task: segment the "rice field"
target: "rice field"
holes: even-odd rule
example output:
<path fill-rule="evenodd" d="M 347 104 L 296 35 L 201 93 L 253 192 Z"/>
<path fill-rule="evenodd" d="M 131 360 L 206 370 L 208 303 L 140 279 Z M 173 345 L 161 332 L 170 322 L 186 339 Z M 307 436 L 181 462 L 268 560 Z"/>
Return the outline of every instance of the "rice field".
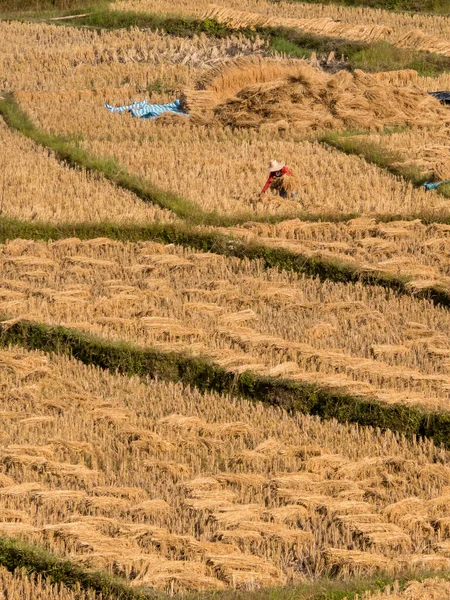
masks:
<path fill-rule="evenodd" d="M 76 329 L 105 339 L 205 358 L 238 375 L 247 371 L 311 383 L 357 397 L 432 411 L 448 411 L 450 387 L 450 312 L 413 294 L 431 285 L 450 292 L 450 226 L 433 222 L 448 217 L 448 199 L 422 190 L 355 155 L 349 156 L 318 141 L 323 131 L 350 131 L 399 155 L 402 165 L 415 166 L 436 177 L 450 177 L 447 142 L 450 112 L 423 92 L 450 88 L 450 75 L 422 79 L 414 72 L 331 74 L 313 68 L 314 63 L 271 55 L 266 41 L 236 35 L 219 40 L 200 35 L 187 39 L 139 29 L 103 31 L 35 23 L 0 22 L 0 95 L 11 92 L 36 125 L 99 157 L 113 157 L 129 171 L 196 204 L 201 209 L 227 215 L 255 215 L 255 219 L 220 233 L 356 267 L 362 273 L 381 273 L 406 281 L 410 296 L 362 283 L 333 283 L 264 267 L 262 263 L 151 242 L 124 243 L 105 238 L 40 242 L 19 238 L 0 245 L 0 315 L 10 324 L 22 319 Z M 396 433 L 319 419 L 159 381 L 119 376 L 55 355 L 0 348 L 0 535 L 23 539 L 83 565 L 124 577 L 133 586 L 146 586 L 173 594 L 210 590 L 250 590 L 329 578 L 348 579 L 380 574 L 400 577 L 403 571 L 450 572 L 450 453 L 426 439 L 407 439 Z M 0 215 L 25 221 L 132 224 L 183 223 L 175 214 L 144 202 L 99 176 L 58 163 L 53 154 L 0 122 Z M 450 55 L 448 19 L 374 10 L 257 0 L 226 0 L 218 10 L 204 0 L 115 1 L 113 8 L 200 17 L 208 14 L 235 26 L 260 23 L 293 25 L 314 33 L 360 40 L 380 40 Z M 19 600 L 93 600 L 94 593 L 52 585 L 47 579 L 0 570 L 0 594 Z M 180 97 L 194 118 L 163 117 L 155 121 L 109 113 L 103 104 L 120 105 L 143 99 L 164 103 Z M 444 600 L 450 593 L 446 579 L 430 579 L 363 595 L 359 600 Z M 259 197 L 271 158 L 286 162 L 299 180 L 298 198 Z M 274 224 L 257 220 L 272 214 L 286 219 Z M 306 212 L 323 218 L 318 222 L 301 221 Z M 360 216 L 336 223 L 331 220 L 344 214 Z M 394 214 L 390 223 L 375 218 Z"/>
<path fill-rule="evenodd" d="M 449 166 L 450 156 L 450 149 L 447 144 L 448 136 L 448 127 L 444 127 L 434 130 L 411 129 L 400 134 L 394 133 L 387 135 L 372 134 L 365 139 L 380 145 L 384 149 L 398 153 L 399 157 L 397 164 L 402 166 L 418 168 L 424 173 L 429 175 L 429 179 L 443 180 L 450 179 L 450 170 Z"/>
<path fill-rule="evenodd" d="M 131 193 L 116 187 L 97 175 L 65 167 L 47 150 L 37 145 L 19 133 L 10 131 L 0 120 L 0 184 L 2 191 L 2 214 L 12 218 L 30 221 L 45 221 L 55 223 L 90 223 L 110 221 L 123 224 L 128 223 L 173 222 L 177 219 L 171 212 L 143 202 Z"/>
<path fill-rule="evenodd" d="M 0 351 L 0 384 L 5 393 L 2 407 L 1 474 L 0 497 L 2 533 L 38 543 L 56 553 L 124 575 L 135 585 L 146 585 L 173 592 L 194 589 L 246 589 L 298 581 L 328 573 L 363 575 L 387 570 L 394 574 L 403 565 L 430 568 L 448 568 L 450 564 L 448 541 L 448 493 L 450 482 L 447 453 L 427 441 L 408 442 L 400 436 L 301 416 L 292 417 L 280 410 L 182 388 L 178 385 L 120 377 L 65 359 L 11 347 Z"/>
<path fill-rule="evenodd" d="M 259 24 L 277 26 L 293 27 L 319 35 L 371 42 L 383 40 L 402 48 L 410 48 L 450 55 L 450 47 L 448 43 L 449 27 L 448 18 L 438 16 L 398 14 L 388 11 L 365 8 L 352 8 L 329 5 L 305 4 L 298 2 L 280 2 L 274 3 L 267 0 L 226 0 L 226 2 L 214 3 L 209 0 L 203 0 L 193 3 L 189 0 L 160 0 L 153 2 L 146 0 L 119 0 L 114 3 L 114 9 L 203 17 L 209 16 L 238 28 Z"/>
<path fill-rule="evenodd" d="M 199 36 L 188 39 L 168 36 L 138 29 L 96 32 L 92 30 L 61 27 L 42 23 L 36 24 L 1 21 L 0 26 L 0 35 L 3 41 L 0 51 L 0 90 L 4 92 L 13 91 L 64 91 L 95 90 L 111 87 L 145 91 L 152 83 L 159 80 L 167 87 L 175 89 L 186 86 L 207 66 L 212 66 L 227 58 L 252 54 L 264 56 L 268 53 L 265 42 L 257 38 L 253 41 L 244 38 L 237 32 L 236 36 L 220 40 Z"/>
<path fill-rule="evenodd" d="M 81 146 L 99 156 L 112 156 L 130 172 L 148 179 L 164 190 L 172 191 L 194 202 L 205 210 L 215 210 L 227 214 L 253 213 L 257 215 L 271 214 L 332 213 L 396 214 L 423 213 L 441 215 L 448 205 L 441 197 L 417 189 L 355 156 L 348 156 L 297 135 L 278 133 L 278 126 L 269 124 L 263 131 L 243 130 L 238 132 L 217 125 L 207 128 L 190 123 L 177 116 L 174 121 L 162 119 L 153 121 L 135 119 L 129 114 L 112 114 L 103 107 L 103 103 L 116 104 L 131 102 L 136 94 L 130 91 L 109 89 L 95 92 L 85 91 L 78 93 L 21 93 L 17 95 L 21 105 L 41 128 L 63 135 L 82 135 Z M 274 157 L 286 161 L 300 181 L 299 198 L 294 201 L 268 195 L 262 202 L 258 197 L 267 177 L 266 165 Z M 72 102 L 71 112 L 67 112 L 67 102 Z M 158 168 L 161 156 L 165 168 Z M 164 102 L 170 99 L 166 96 L 159 99 Z"/>
<path fill-rule="evenodd" d="M 383 223 L 369 217 L 359 217 L 343 223 L 315 222 L 308 223 L 298 219 L 286 220 L 276 224 L 249 222 L 241 226 L 222 230 L 247 241 L 259 241 L 270 247 L 283 248 L 310 257 L 320 257 L 348 264 L 359 269 L 363 273 L 378 272 L 390 275 L 408 281 L 408 285 L 411 290 L 419 290 L 428 285 L 435 285 L 442 289 L 449 289 L 448 248 L 449 225 L 436 223 L 431 225 L 426 225 L 418 219 L 405 221 L 400 220 Z"/>
<path fill-rule="evenodd" d="M 124 244 L 101 238 L 84 242 L 74 238 L 47 244 L 18 239 L 0 247 L 2 313 L 8 316 L 71 327 L 115 340 L 127 340 L 142 346 L 152 346 L 204 356 L 231 370 L 242 372 L 246 370 L 298 380 L 313 381 L 354 394 L 380 398 L 383 402 L 411 404 L 447 410 L 449 393 L 450 317 L 447 310 L 434 307 L 429 301 L 397 296 L 381 288 L 318 281 L 275 270 L 264 271 L 259 261 L 240 260 L 152 243 Z"/>

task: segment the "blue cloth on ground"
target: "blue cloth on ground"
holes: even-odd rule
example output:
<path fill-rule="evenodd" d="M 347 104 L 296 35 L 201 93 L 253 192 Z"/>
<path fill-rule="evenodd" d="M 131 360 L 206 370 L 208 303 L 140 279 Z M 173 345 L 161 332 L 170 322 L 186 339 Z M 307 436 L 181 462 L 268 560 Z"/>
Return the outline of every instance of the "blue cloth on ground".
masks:
<path fill-rule="evenodd" d="M 154 119 L 166 112 L 174 113 L 183 116 L 189 117 L 189 115 L 181 110 L 180 105 L 180 100 L 178 99 L 173 102 L 166 104 L 149 104 L 146 100 L 139 102 L 134 101 L 133 104 L 115 107 L 105 103 L 105 107 L 113 113 L 115 112 L 122 113 L 128 111 L 135 117 L 144 118 L 149 118 Z"/>
<path fill-rule="evenodd" d="M 423 185 L 427 191 L 435 189 L 437 189 L 440 185 L 445 184 L 449 184 L 450 182 L 450 180 L 445 180 L 443 181 L 435 182 L 433 183 L 426 181 Z"/>

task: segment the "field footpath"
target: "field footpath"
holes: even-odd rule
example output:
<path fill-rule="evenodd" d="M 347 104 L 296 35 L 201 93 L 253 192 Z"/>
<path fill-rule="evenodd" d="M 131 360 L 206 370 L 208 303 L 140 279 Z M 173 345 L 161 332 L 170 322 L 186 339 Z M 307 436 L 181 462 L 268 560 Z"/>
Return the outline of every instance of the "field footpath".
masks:
<path fill-rule="evenodd" d="M 18 319 L 9 320 L 4 316 L 0 336 L 0 346 L 17 345 L 29 350 L 37 350 L 69 356 L 83 363 L 128 376 L 148 377 L 177 382 L 187 386 L 193 386 L 202 392 L 211 391 L 260 402 L 281 408 L 291 413 L 299 412 L 327 419 L 334 419 L 342 423 L 356 423 L 384 430 L 389 429 L 410 437 L 426 437 L 450 450 L 450 412 L 428 410 L 424 407 L 385 403 L 374 398 L 352 395 L 309 383 L 269 376 L 263 376 L 247 371 L 239 375 L 223 368 L 205 357 L 193 357 L 187 353 L 164 351 L 154 348 L 142 348 L 126 342 L 114 342 L 60 326 L 54 326 Z"/>

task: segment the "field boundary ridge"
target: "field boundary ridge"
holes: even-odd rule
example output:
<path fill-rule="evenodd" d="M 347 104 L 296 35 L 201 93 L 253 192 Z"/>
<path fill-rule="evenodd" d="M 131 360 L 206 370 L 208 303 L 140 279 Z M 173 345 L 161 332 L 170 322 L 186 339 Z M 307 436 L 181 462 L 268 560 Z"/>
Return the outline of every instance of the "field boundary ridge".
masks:
<path fill-rule="evenodd" d="M 139 347 L 127 342 L 114 342 L 69 328 L 48 325 L 20 319 L 3 320 L 0 332 L 0 346 L 18 345 L 29 350 L 38 350 L 72 357 L 83 363 L 128 376 L 148 377 L 181 383 L 186 386 L 192 386 L 203 392 L 209 391 L 261 402 L 284 409 L 289 412 L 307 414 L 344 423 L 356 423 L 384 430 L 389 429 L 410 437 L 426 437 L 450 449 L 450 412 L 428 410 L 424 407 L 385 403 L 374 398 L 362 397 L 320 387 L 315 384 L 256 374 L 250 371 L 239 374 L 228 371 L 205 357 L 193 357 L 186 353 Z"/>
<path fill-rule="evenodd" d="M 344 261 L 317 256 L 309 256 L 291 251 L 282 247 L 270 247 L 258 241 L 246 241 L 224 234 L 213 229 L 194 227 L 187 224 L 165 224 L 157 223 L 145 226 L 107 223 L 72 223 L 56 224 L 22 221 L 0 217 L 0 244 L 18 238 L 40 241 L 54 241 L 75 237 L 84 240 L 106 237 L 112 240 L 126 242 L 153 241 L 165 244 L 174 244 L 204 252 L 209 252 L 228 257 L 252 260 L 261 260 L 265 269 L 276 268 L 282 271 L 292 272 L 306 277 L 346 284 L 359 282 L 364 285 L 384 287 L 398 294 L 410 296 L 419 300 L 425 299 L 445 308 L 450 308 L 450 292 L 436 285 L 415 290 L 409 289 L 408 284 L 411 278 L 394 276 L 381 271 L 369 271 L 361 270 L 355 265 Z"/>

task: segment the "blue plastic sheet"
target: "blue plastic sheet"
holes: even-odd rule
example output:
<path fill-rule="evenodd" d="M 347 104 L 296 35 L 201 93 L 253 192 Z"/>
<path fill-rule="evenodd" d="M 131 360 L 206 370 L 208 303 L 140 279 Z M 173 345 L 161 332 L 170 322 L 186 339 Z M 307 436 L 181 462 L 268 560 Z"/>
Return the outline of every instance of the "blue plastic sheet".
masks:
<path fill-rule="evenodd" d="M 432 182 L 426 181 L 423 185 L 427 191 L 428 191 L 436 189 L 441 185 L 450 183 L 450 180 L 445 180 L 443 181 L 436 182 Z"/>

